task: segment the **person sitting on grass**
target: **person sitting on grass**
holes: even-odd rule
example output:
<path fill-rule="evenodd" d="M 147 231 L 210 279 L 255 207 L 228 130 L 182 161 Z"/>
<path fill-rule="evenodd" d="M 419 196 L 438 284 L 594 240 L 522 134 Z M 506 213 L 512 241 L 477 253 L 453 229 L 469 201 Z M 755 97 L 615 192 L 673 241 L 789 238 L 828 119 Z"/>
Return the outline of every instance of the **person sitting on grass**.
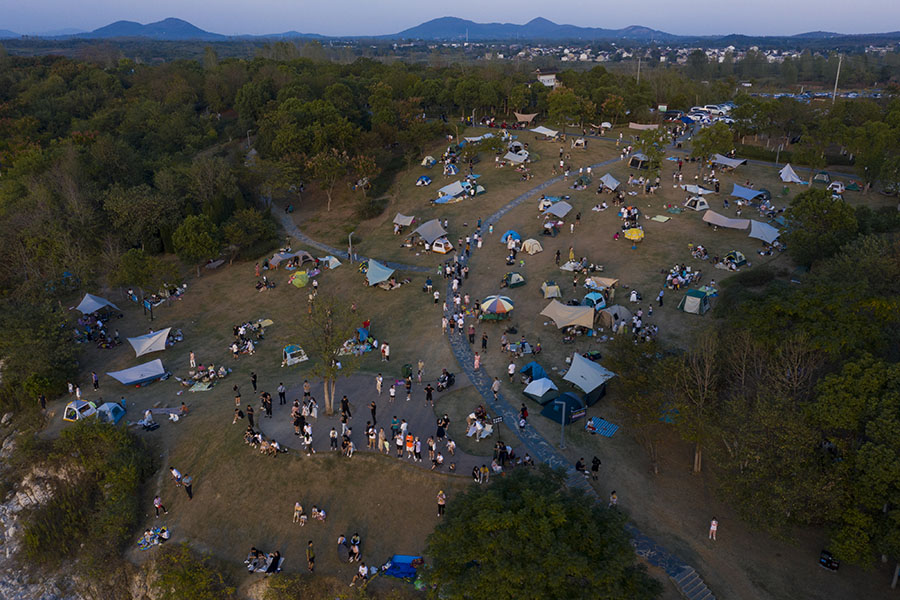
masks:
<path fill-rule="evenodd" d="M 358 580 L 363 582 L 367 581 L 368 574 L 368 570 L 365 563 L 361 563 L 358 570 L 357 574 L 355 574 L 351 583 L 350 584 L 351 587 L 355 585 Z"/>
<path fill-rule="evenodd" d="M 314 505 L 311 512 L 313 518 L 322 522 L 325 522 L 326 518 L 326 512 L 317 508 L 318 507 Z"/>

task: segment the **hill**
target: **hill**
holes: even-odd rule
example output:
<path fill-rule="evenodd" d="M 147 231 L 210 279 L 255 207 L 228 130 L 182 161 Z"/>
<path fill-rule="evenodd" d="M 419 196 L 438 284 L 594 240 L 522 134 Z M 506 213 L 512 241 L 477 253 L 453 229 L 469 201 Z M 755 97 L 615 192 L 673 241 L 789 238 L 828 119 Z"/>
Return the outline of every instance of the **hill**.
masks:
<path fill-rule="evenodd" d="M 674 40 L 679 36 L 640 26 L 632 26 L 620 29 L 610 29 L 586 27 L 556 23 L 543 18 L 536 18 L 523 25 L 508 23 L 479 23 L 454 17 L 441 17 L 391 35 L 381 37 L 390 38 L 436 40 L 463 40 L 467 38 L 471 41 L 490 40 L 588 40 L 611 39 L 654 40 Z"/>
<path fill-rule="evenodd" d="M 0 39 L 4 39 L 15 38 L 21 37 L 20 34 L 7 30 L 3 29 L 1 30 L 0 31 Z"/>
<path fill-rule="evenodd" d="M 186 21 L 175 18 L 168 18 L 161 21 L 150 23 L 146 25 L 131 21 L 118 21 L 92 31 L 79 34 L 75 37 L 90 39 L 119 38 L 142 37 L 160 40 L 190 40 L 221 41 L 228 40 L 227 36 L 203 30 Z"/>

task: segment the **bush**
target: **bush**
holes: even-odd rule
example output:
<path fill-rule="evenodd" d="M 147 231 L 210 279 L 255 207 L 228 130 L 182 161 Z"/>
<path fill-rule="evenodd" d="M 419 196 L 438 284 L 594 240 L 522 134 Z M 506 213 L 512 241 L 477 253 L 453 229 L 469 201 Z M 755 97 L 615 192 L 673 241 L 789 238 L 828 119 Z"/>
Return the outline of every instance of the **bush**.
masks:
<path fill-rule="evenodd" d="M 228 582 L 223 574 L 225 570 L 213 563 L 209 556 L 196 554 L 188 545 L 184 543 L 178 546 L 165 548 L 160 554 L 156 565 L 158 576 L 154 583 L 154 588 L 159 590 L 159 600 L 224 600 L 234 597 L 235 587 Z"/>
<path fill-rule="evenodd" d="M 775 150 L 769 150 L 762 146 L 747 144 L 737 144 L 735 148 L 737 156 L 742 158 L 775 162 L 777 157 L 780 163 L 792 163 L 801 165 L 804 163 L 796 163 L 792 150 L 782 150 L 780 153 Z M 847 155 L 836 155 L 826 154 L 826 164 L 836 166 L 851 166 L 854 164 Z"/>

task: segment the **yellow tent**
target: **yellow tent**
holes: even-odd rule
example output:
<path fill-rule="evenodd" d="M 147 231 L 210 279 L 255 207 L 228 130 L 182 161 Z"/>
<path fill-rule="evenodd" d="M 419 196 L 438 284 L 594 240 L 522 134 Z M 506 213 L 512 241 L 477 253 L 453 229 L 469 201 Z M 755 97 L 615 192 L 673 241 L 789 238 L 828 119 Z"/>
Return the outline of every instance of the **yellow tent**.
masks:
<path fill-rule="evenodd" d="M 632 228 L 625 231 L 624 236 L 627 239 L 634 242 L 639 242 L 643 240 L 644 236 L 644 231 L 639 228 Z"/>

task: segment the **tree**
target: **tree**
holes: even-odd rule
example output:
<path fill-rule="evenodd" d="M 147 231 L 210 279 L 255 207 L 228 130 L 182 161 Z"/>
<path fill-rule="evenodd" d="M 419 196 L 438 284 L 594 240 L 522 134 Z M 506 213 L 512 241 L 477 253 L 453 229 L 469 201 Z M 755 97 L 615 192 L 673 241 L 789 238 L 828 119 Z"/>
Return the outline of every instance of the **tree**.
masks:
<path fill-rule="evenodd" d="M 318 153 L 308 160 L 307 165 L 308 170 L 313 179 L 317 181 L 325 193 L 327 198 L 327 206 L 326 210 L 330 212 L 334 187 L 337 181 L 347 173 L 348 159 L 346 152 L 340 152 L 333 149 L 331 150 Z"/>
<path fill-rule="evenodd" d="M 548 95 L 547 99 L 550 117 L 553 121 L 562 126 L 563 132 L 565 135 L 566 128 L 570 121 L 580 116 L 582 109 L 582 100 L 573 90 L 560 86 L 554 90 Z"/>
<path fill-rule="evenodd" d="M 304 321 L 297 333 L 301 344 L 313 363 L 310 373 L 323 379 L 323 392 L 326 414 L 330 415 L 334 414 L 334 401 L 336 384 L 338 377 L 350 377 L 358 367 L 358 358 L 352 354 L 343 355 L 340 351 L 344 343 L 357 335 L 358 317 L 350 310 L 351 303 L 345 298 L 341 300 L 332 296 L 318 295 L 312 300 L 308 319 Z"/>
<path fill-rule="evenodd" d="M 434 559 L 425 577 L 434 588 L 430 597 L 451 600 L 517 600 L 521 598 L 557 598 L 576 599 L 624 597 L 632 599 L 651 599 L 659 594 L 661 586 L 647 575 L 644 567 L 637 565 L 629 534 L 624 530 L 625 517 L 623 513 L 601 507 L 581 491 L 564 488 L 564 474 L 542 466 L 538 470 L 518 469 L 486 486 L 477 486 L 457 497 L 449 499 L 446 515 L 428 538 L 426 553 Z"/>
<path fill-rule="evenodd" d="M 249 249 L 259 242 L 273 239 L 276 234 L 275 225 L 268 216 L 253 208 L 238 210 L 223 227 L 222 232 L 224 240 L 232 250 L 231 263 L 241 251 Z"/>
<path fill-rule="evenodd" d="M 186 218 L 173 234 L 173 242 L 176 254 L 184 261 L 197 263 L 197 276 L 200 277 L 200 263 L 218 255 L 220 248 L 219 231 L 215 224 L 205 215 L 191 215 Z"/>
<path fill-rule="evenodd" d="M 156 568 L 158 576 L 154 583 L 154 587 L 160 594 L 160 600 L 179 600 L 185 598 L 191 598 L 197 600 L 226 600 L 234 597 L 235 588 L 228 583 L 223 576 L 224 570 L 213 565 L 209 556 L 198 556 L 185 542 L 174 547 L 170 547 L 161 552 L 158 558 Z"/>
<path fill-rule="evenodd" d="M 858 232 L 858 224 L 854 208 L 841 199 L 833 198 L 829 191 L 821 189 L 811 189 L 798 194 L 792 201 L 785 214 L 789 230 L 783 235 L 790 253 L 799 264 L 810 266 L 813 262 L 835 255 L 841 247 L 854 239 Z"/>
<path fill-rule="evenodd" d="M 124 234 L 125 241 L 129 244 L 140 244 L 141 248 L 157 252 L 162 248 L 159 237 L 161 229 L 171 226 L 179 221 L 182 201 L 178 198 L 168 194 L 158 193 L 145 183 L 131 188 L 114 185 L 107 191 L 104 201 L 104 209 L 109 215 L 113 227 Z M 147 247 L 150 240 L 154 241 Z"/>
<path fill-rule="evenodd" d="M 615 94 L 611 94 L 601 103 L 601 114 L 605 117 L 610 118 L 614 127 L 617 123 L 618 119 L 625 113 L 625 102 L 623 97 Z"/>
<path fill-rule="evenodd" d="M 731 130 L 725 123 L 720 121 L 708 127 L 704 128 L 693 137 L 691 144 L 691 156 L 700 159 L 699 164 L 699 171 L 702 177 L 703 166 L 707 159 L 714 154 L 724 154 L 730 151 L 733 146 L 733 138 Z"/>
<path fill-rule="evenodd" d="M 365 201 L 368 190 L 371 188 L 372 182 L 378 175 L 380 171 L 374 156 L 361 154 L 353 157 L 350 163 L 353 172 L 357 178 L 356 189 L 362 192 L 363 202 Z"/>
<path fill-rule="evenodd" d="M 120 256 L 116 266 L 109 276 L 109 284 L 117 286 L 138 288 L 143 297 L 143 289 L 157 289 L 164 283 L 175 280 L 177 273 L 172 265 L 140 249 L 132 248 Z"/>
<path fill-rule="evenodd" d="M 702 452 L 704 444 L 709 438 L 717 409 L 719 377 L 716 357 L 719 351 L 719 340 L 714 332 L 708 331 L 702 333 L 674 370 L 674 378 L 676 389 L 675 403 L 678 413 L 676 425 L 684 438 L 694 444 L 693 473 L 699 473 L 702 469 Z"/>
<path fill-rule="evenodd" d="M 668 135 L 666 129 L 661 128 L 642 131 L 638 136 L 636 143 L 636 147 L 649 158 L 649 169 L 659 171 L 665 153 L 663 149 L 668 141 Z"/>

